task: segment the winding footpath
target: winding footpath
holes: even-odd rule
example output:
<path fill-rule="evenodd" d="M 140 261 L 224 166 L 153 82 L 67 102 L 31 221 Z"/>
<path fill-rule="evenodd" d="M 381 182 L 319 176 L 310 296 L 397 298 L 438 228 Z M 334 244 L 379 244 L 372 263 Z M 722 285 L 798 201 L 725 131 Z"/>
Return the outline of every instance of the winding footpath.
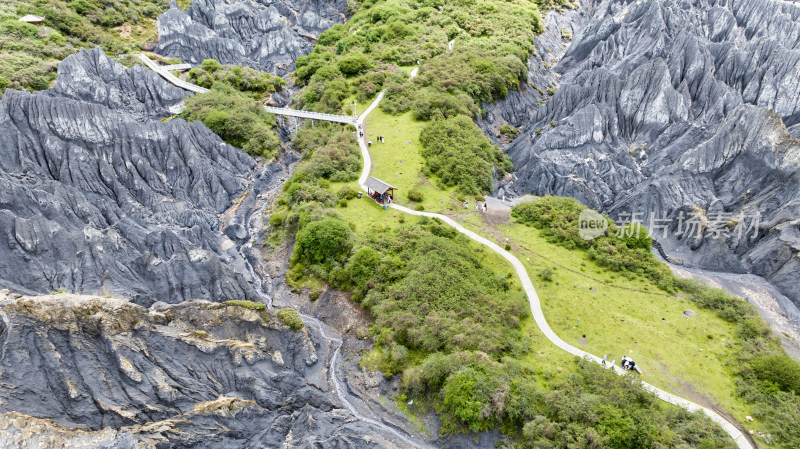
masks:
<path fill-rule="evenodd" d="M 569 344 L 556 335 L 545 319 L 540 300 L 526 271 L 520 260 L 497 244 L 463 227 L 448 216 L 440 214 L 413 210 L 392 202 L 389 207 L 411 215 L 437 218 L 473 240 L 489 248 L 510 262 L 521 282 L 528 299 L 532 315 L 538 327 L 548 340 L 561 349 L 578 357 L 603 365 L 602 359 Z M 712 410 L 662 390 L 646 382 L 641 382 L 642 386 L 647 390 L 655 394 L 661 400 L 681 407 L 692 412 L 703 412 L 713 421 L 721 426 L 733 439 L 740 449 L 754 449 L 749 440 L 739 429 L 719 414 Z M 370 174 L 372 167 L 371 159 L 366 141 L 367 137 L 365 129 L 365 136 L 358 140 L 364 164 L 358 183 L 363 190 L 368 190 L 364 184 Z M 364 122 L 367 116 L 378 106 L 384 95 L 383 90 L 368 108 L 358 117 L 357 125 L 364 129 Z M 623 368 L 617 365 L 610 366 L 617 374 L 622 375 L 627 373 Z M 410 77 L 417 76 L 418 66 L 410 73 Z"/>
<path fill-rule="evenodd" d="M 575 356 L 583 358 L 602 365 L 602 359 L 569 344 L 556 335 L 545 319 L 540 300 L 522 263 L 516 257 L 493 242 L 463 227 L 448 216 L 440 214 L 413 210 L 391 202 L 390 207 L 410 215 L 437 218 L 473 240 L 489 248 L 510 262 L 517 274 L 527 295 L 532 315 L 538 327 L 548 340 L 561 349 Z M 421 448 L 427 446 L 416 443 L 397 429 L 371 418 L 364 416 L 346 399 L 345 388 L 337 377 L 335 369 L 343 342 L 341 338 L 326 331 L 326 326 L 315 318 L 305 315 L 301 315 L 304 321 L 312 323 L 317 327 L 322 336 L 336 345 L 330 364 L 331 375 L 337 395 L 346 408 L 359 420 L 365 422 L 393 435 L 411 447 Z M 641 382 L 642 386 L 663 401 L 679 406 L 691 412 L 702 412 L 719 425 L 728 433 L 740 449 L 755 449 L 748 438 L 735 426 L 715 411 L 662 390 L 646 382 Z M 358 183 L 361 188 L 366 191 L 365 183 L 372 169 L 372 163 L 367 144 L 366 129 L 365 136 L 358 141 L 364 163 Z M 195 92 L 201 92 L 202 87 L 180 80 L 167 72 L 166 74 L 142 54 L 141 59 L 152 69 L 177 86 Z M 383 98 L 385 91 L 381 91 L 370 105 L 355 121 L 356 126 L 363 129 L 365 119 L 379 104 Z M 611 369 L 621 376 L 628 373 L 618 365 L 612 365 Z M 271 298 L 259 288 L 270 308 L 272 308 Z M 417 75 L 419 67 L 415 67 L 409 74 L 410 79 Z M 276 113 L 287 112 L 297 112 L 290 109 Z M 314 117 L 324 121 L 324 117 Z"/>

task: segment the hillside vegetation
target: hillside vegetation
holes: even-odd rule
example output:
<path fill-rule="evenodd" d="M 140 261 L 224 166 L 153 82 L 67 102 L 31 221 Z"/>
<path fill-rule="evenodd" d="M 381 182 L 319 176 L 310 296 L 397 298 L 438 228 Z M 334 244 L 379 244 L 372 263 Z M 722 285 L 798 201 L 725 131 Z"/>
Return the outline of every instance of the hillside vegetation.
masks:
<path fill-rule="evenodd" d="M 188 121 L 200 121 L 229 144 L 242 148 L 245 152 L 254 157 L 262 157 L 269 160 L 277 156 L 280 144 L 275 128 L 277 124 L 275 117 L 264 109 L 262 102 L 273 93 L 282 89 L 285 84 L 284 79 L 247 67 L 223 65 L 212 59 L 207 59 L 199 66 L 190 70 L 188 76 L 190 81 L 210 89 L 210 92 L 195 95 L 185 100 L 185 107 L 180 116 Z"/>
<path fill-rule="evenodd" d="M 298 107 L 324 112 L 349 112 L 353 99 L 363 104 L 384 88 L 387 93 L 380 107 L 385 111 L 396 115 L 410 111 L 416 120 L 431 122 L 428 128 L 431 138 L 423 141 L 429 172 L 438 177 L 443 186 L 453 186 L 465 193 L 477 194 L 488 189 L 493 166 L 503 172 L 513 169 L 508 158 L 484 136 L 471 120 L 458 120 L 459 115 L 474 119 L 481 114 L 481 104 L 506 96 L 509 90 L 518 88 L 527 73 L 527 60 L 533 50 L 533 37 L 543 30 L 540 8 L 573 7 L 568 0 L 555 3 L 520 0 L 505 2 L 470 0 L 447 2 L 440 0 L 369 0 L 361 3 L 360 8 L 346 24 L 338 24 L 321 34 L 314 52 L 298 59 L 293 79 L 304 88 L 299 98 Z M 410 81 L 398 67 L 416 65 L 421 64 L 419 76 Z M 461 151 L 464 136 L 470 136 L 473 141 Z M 442 167 L 458 167 L 458 174 L 453 176 Z M 452 39 L 454 43 L 452 51 L 447 45 Z M 444 127 L 458 132 L 442 132 Z"/>
<path fill-rule="evenodd" d="M 7 88 L 37 90 L 48 88 L 55 79 L 57 65 L 62 59 L 81 48 L 92 48 L 99 46 L 112 57 L 145 48 L 157 41 L 156 18 L 169 7 L 169 0 L 123 0 L 119 1 L 103 0 L 4 0 L 0 5 L 0 94 Z M 40 27 L 17 21 L 27 13 L 45 17 L 44 26 Z"/>
<path fill-rule="evenodd" d="M 506 447 L 529 448 L 554 447 L 650 447 L 675 446 L 718 448 L 731 447 L 727 436 L 704 416 L 691 414 L 663 403 L 640 388 L 635 377 L 621 377 L 594 365 L 564 357 L 541 359 L 530 354 L 550 348 L 538 348 L 529 332 L 530 317 L 526 299 L 515 277 L 500 259 L 436 219 L 403 218 L 400 213 L 383 211 L 368 198 L 355 199 L 354 177 L 347 159 L 332 157 L 333 152 L 314 148 L 338 148 L 345 155 L 348 144 L 357 158 L 357 148 L 350 131 L 340 125 L 319 125 L 301 130 L 295 141 L 305 153 L 269 220 L 272 243 L 296 235 L 288 282 L 298 288 L 320 289 L 320 282 L 352 292 L 354 298 L 376 318 L 370 330 L 377 346 L 361 363 L 388 376 L 402 375 L 403 394 L 440 413 L 444 433 L 487 430 L 499 426 L 507 437 L 503 440 Z M 332 168 L 324 171 L 314 170 L 320 164 Z"/>
<path fill-rule="evenodd" d="M 751 405 L 757 418 L 761 420 L 775 442 L 784 447 L 796 447 L 800 442 L 800 430 L 788 424 L 800 417 L 800 365 L 785 354 L 779 342 L 753 306 L 741 299 L 730 295 L 723 290 L 709 287 L 696 281 L 676 278 L 665 264 L 659 261 L 650 249 L 651 239 L 645 228 L 632 231 L 630 227 L 617 227 L 612 220 L 606 217 L 610 224 L 605 234 L 587 242 L 579 234 L 579 215 L 586 207 L 574 199 L 547 196 L 513 207 L 512 216 L 519 223 L 536 228 L 549 242 L 571 249 L 586 251 L 589 259 L 608 270 L 622 274 L 625 278 L 642 277 L 648 279 L 668 293 L 678 292 L 688 298 L 700 308 L 712 311 L 720 318 L 734 326 L 735 336 L 727 363 L 731 374 L 735 377 L 737 393 L 744 402 Z"/>

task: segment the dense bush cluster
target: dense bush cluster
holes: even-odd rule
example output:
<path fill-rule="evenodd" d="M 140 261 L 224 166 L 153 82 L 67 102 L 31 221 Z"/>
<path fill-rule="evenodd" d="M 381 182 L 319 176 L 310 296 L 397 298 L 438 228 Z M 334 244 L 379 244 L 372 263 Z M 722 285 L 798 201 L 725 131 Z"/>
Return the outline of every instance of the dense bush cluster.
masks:
<path fill-rule="evenodd" d="M 707 418 L 665 405 L 629 377 L 620 377 L 587 361 L 576 361 L 576 371 L 546 386 L 523 364 L 510 358 L 495 361 L 478 352 L 458 352 L 449 354 L 436 353 L 429 356 L 420 364 L 406 371 L 402 383 L 412 396 L 421 397 L 432 394 L 441 398 L 442 416 L 446 430 L 455 430 L 466 424 L 471 431 L 489 430 L 499 425 L 509 433 L 521 434 L 522 438 L 509 446 L 519 448 L 637 448 L 682 447 L 725 448 L 729 442 L 727 435 Z"/>
<path fill-rule="evenodd" d="M 571 249 L 578 248 L 586 251 L 588 256 L 600 265 L 615 271 L 648 277 L 666 291 L 677 291 L 687 296 L 700 307 L 715 312 L 720 318 L 736 325 L 737 340 L 734 344 L 735 374 L 739 393 L 745 401 L 754 404 L 755 415 L 761 419 L 775 441 L 786 447 L 797 447 L 800 443 L 800 428 L 786 423 L 796 422 L 800 414 L 800 364 L 787 356 L 767 325 L 759 316 L 755 308 L 744 300 L 732 296 L 723 290 L 709 287 L 696 281 L 676 278 L 666 265 L 657 260 L 650 250 L 651 239 L 645 228 L 638 229 L 629 224 L 621 228 L 606 217 L 609 225 L 605 234 L 590 241 L 583 240 L 578 233 L 578 216 L 586 207 L 573 199 L 548 196 L 515 206 L 511 215 L 519 222 L 538 229 L 550 241 Z"/>
<path fill-rule="evenodd" d="M 361 237 L 362 245 L 343 269 L 331 272 L 331 281 L 335 284 L 352 290 L 365 308 L 372 311 L 382 344 L 398 344 L 411 349 L 430 351 L 478 350 L 491 354 L 498 354 L 512 349 L 519 342 L 519 320 L 529 313 L 523 295 L 510 293 L 507 278 L 500 277 L 482 265 L 478 254 L 470 248 L 469 241 L 451 228 L 434 220 L 424 219 L 419 225 L 409 225 L 396 231 L 377 232 Z"/>
<path fill-rule="evenodd" d="M 340 200 L 350 200 L 359 193 L 353 188 L 345 187 L 336 193 L 327 188 L 328 182 L 345 182 L 357 179 L 361 168 L 360 153 L 353 133 L 340 125 L 330 124 L 321 124 L 313 128 L 304 128 L 299 131 L 293 142 L 293 148 L 300 150 L 306 157 L 296 168 L 293 176 L 282 186 L 285 193 L 279 201 L 279 205 L 292 208 L 303 203 L 318 204 L 324 207 L 332 207 Z M 307 221 L 307 210 L 298 208 L 290 217 L 293 225 L 298 224 L 302 214 Z"/>
<path fill-rule="evenodd" d="M 281 89 L 286 83 L 282 78 L 247 67 L 223 65 L 212 59 L 207 59 L 202 62 L 200 66 L 192 69 L 188 72 L 189 80 L 194 83 L 203 87 L 210 88 L 216 83 L 221 81 L 230 85 L 239 91 L 247 93 L 255 99 L 260 100 Z"/>
<path fill-rule="evenodd" d="M 635 275 L 649 278 L 665 291 L 672 292 L 675 288 L 675 279 L 668 267 L 659 261 L 651 251 L 651 237 L 644 227 L 634 224 L 619 229 L 612 220 L 607 218 L 609 224 L 605 234 L 590 240 L 583 239 L 579 233 L 579 215 L 586 207 L 573 198 L 546 196 L 536 200 L 519 204 L 512 209 L 512 216 L 517 222 L 540 229 L 543 235 L 552 243 L 558 244 L 569 249 L 578 248 L 587 250 L 589 257 L 603 267 L 631 276 Z"/>
<path fill-rule="evenodd" d="M 471 119 L 462 115 L 451 118 L 433 121 L 426 125 L 419 136 L 423 148 L 421 154 L 425 157 L 428 169 L 437 176 L 445 188 L 455 186 L 464 193 L 477 194 L 491 189 L 493 163 L 497 163 L 502 167 L 510 168 L 507 156 L 501 153 L 498 148 L 490 143 Z"/>
<path fill-rule="evenodd" d="M 168 8 L 169 0 L 123 0 L 119 1 L 103 0 L 7 0 L 0 3 L 0 94 L 6 88 L 39 90 L 47 88 L 55 78 L 58 62 L 81 47 L 88 48 L 99 46 L 110 56 L 127 53 L 157 40 L 156 17 Z M 46 18 L 43 27 L 17 22 L 18 18 L 27 14 L 33 14 Z M 113 29 L 122 25 L 131 28 L 123 33 L 122 29 Z"/>
<path fill-rule="evenodd" d="M 353 241 L 352 232 L 346 223 L 341 220 L 333 218 L 326 218 L 310 222 L 297 233 L 293 258 L 293 263 L 300 262 L 308 265 L 319 264 L 325 264 L 329 267 L 335 263 L 340 263 L 349 256 Z"/>
<path fill-rule="evenodd" d="M 190 97 L 185 100 L 185 108 L 180 116 L 189 121 L 200 121 L 229 144 L 239 147 L 252 156 L 257 156 L 270 159 L 276 156 L 279 148 L 279 142 L 274 128 L 276 124 L 274 116 L 266 112 L 261 103 L 238 91 L 228 84 L 220 82 L 214 85 L 211 91 Z"/>

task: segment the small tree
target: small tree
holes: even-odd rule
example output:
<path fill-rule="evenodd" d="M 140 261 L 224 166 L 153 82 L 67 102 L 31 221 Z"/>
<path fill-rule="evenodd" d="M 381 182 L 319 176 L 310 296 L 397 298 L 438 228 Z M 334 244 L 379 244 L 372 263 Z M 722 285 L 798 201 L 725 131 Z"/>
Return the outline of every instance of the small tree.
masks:
<path fill-rule="evenodd" d="M 370 70 L 372 67 L 367 56 L 361 53 L 355 53 L 340 60 L 338 64 L 339 70 L 346 75 L 355 75 L 364 71 Z"/>
<path fill-rule="evenodd" d="M 322 220 L 309 223 L 298 233 L 295 248 L 295 261 L 309 262 L 310 264 L 327 263 L 343 257 L 348 254 L 352 246 L 351 232 L 347 224 L 340 220 L 333 218 L 327 218 Z"/>

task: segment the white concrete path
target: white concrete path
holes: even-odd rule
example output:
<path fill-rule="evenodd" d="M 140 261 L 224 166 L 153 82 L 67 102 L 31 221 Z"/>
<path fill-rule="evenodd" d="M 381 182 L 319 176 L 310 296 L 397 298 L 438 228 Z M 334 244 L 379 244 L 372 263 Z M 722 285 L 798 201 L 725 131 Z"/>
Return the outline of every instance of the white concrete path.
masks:
<path fill-rule="evenodd" d="M 449 217 L 441 214 L 413 210 L 391 202 L 390 207 L 411 215 L 437 218 L 454 228 L 474 241 L 486 246 L 510 262 L 515 270 L 527 295 L 532 315 L 541 332 L 555 345 L 561 349 L 571 354 L 602 365 L 602 359 L 569 344 L 556 335 L 545 319 L 539 298 L 523 265 L 516 257 L 495 243 L 462 226 Z M 703 412 L 713 421 L 721 426 L 733 439 L 740 449 L 754 449 L 747 437 L 731 423 L 714 411 L 659 389 L 643 381 L 642 386 L 662 400 L 693 412 Z M 370 173 L 372 168 L 371 158 L 366 143 L 367 138 L 365 129 L 365 137 L 358 140 L 364 164 L 358 183 L 363 190 L 368 190 L 364 184 Z M 363 128 L 366 117 L 378 106 L 384 95 L 383 90 L 368 108 L 358 117 L 357 125 Z M 611 366 L 617 374 L 622 375 L 628 373 L 618 365 Z M 411 77 L 416 76 L 418 68 L 409 73 Z"/>
<path fill-rule="evenodd" d="M 165 79 L 178 87 L 197 93 L 204 93 L 210 90 L 182 80 L 171 73 L 164 67 L 160 66 L 144 54 L 138 54 L 139 59 L 149 68 L 157 73 Z"/>

